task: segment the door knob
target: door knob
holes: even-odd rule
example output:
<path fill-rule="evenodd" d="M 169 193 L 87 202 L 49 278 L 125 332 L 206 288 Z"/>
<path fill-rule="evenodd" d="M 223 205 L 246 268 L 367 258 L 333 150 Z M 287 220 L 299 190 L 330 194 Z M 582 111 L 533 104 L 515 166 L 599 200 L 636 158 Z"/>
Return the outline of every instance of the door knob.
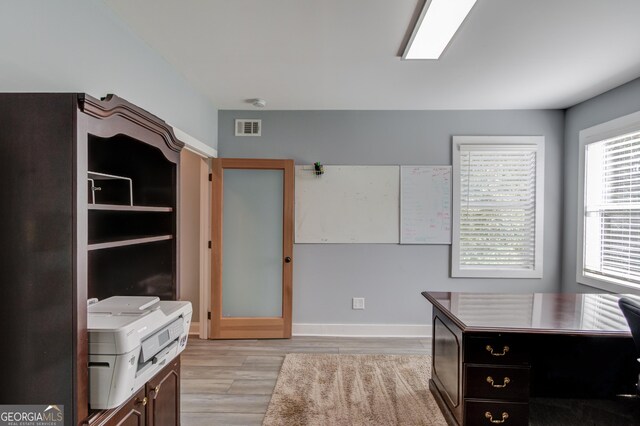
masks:
<path fill-rule="evenodd" d="M 285 262 L 286 263 L 290 263 L 292 259 L 290 258 L 292 257 L 287 256 L 287 258 L 286 256 L 284 260 Z"/>

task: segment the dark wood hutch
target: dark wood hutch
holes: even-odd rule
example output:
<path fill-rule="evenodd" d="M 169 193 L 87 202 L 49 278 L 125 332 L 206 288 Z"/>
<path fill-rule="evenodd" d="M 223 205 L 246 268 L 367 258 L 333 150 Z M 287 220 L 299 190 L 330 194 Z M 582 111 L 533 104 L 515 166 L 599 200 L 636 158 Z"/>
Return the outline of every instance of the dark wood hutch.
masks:
<path fill-rule="evenodd" d="M 171 363 L 120 409 L 92 413 L 88 407 L 87 299 L 117 295 L 152 295 L 167 300 L 179 298 L 177 212 L 179 155 L 183 145 L 164 121 L 112 94 L 100 101 L 84 94 L 63 93 L 47 94 L 28 94 L 0 93 L 0 239 L 2 246 L 0 261 L 0 322 L 5 330 L 0 357 L 1 375 L 0 404 L 59 404 L 64 406 L 65 424 L 115 424 L 170 424 L 179 424 L 179 358 Z"/>

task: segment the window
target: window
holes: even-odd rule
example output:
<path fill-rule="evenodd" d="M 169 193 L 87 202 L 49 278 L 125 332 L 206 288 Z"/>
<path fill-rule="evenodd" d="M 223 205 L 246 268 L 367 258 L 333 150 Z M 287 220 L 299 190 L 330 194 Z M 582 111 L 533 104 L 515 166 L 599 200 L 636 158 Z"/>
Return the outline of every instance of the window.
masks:
<path fill-rule="evenodd" d="M 483 137 L 461 136 L 453 138 L 453 227 L 452 250 L 452 277 L 538 278 L 542 278 L 542 265 L 544 162 L 544 136 L 517 136 Z"/>
<path fill-rule="evenodd" d="M 640 289 L 640 112 L 584 130 L 580 134 L 580 181 L 581 185 L 579 205 L 580 209 L 578 236 L 578 261 L 577 282 L 612 291 L 623 292 L 632 289 Z"/>

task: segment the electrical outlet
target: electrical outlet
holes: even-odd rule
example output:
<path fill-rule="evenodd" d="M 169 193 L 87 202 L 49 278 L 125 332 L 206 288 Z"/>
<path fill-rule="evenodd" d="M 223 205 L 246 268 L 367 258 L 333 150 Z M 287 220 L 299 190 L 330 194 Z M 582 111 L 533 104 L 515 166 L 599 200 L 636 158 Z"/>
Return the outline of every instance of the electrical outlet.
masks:
<path fill-rule="evenodd" d="M 365 300 L 364 298 L 360 298 L 354 297 L 352 300 L 352 309 L 357 310 L 364 310 L 365 308 Z"/>

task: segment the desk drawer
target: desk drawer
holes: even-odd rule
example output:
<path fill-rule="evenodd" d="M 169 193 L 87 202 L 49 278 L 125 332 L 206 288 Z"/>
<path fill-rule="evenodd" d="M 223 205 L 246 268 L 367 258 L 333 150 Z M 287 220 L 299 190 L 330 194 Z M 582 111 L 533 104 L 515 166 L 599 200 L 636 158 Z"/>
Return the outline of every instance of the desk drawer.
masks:
<path fill-rule="evenodd" d="M 529 409 L 527 403 L 474 400 L 465 400 L 464 426 L 471 426 L 482 425 L 489 426 L 499 424 L 506 426 L 529 425 Z"/>
<path fill-rule="evenodd" d="M 520 335 L 502 335 L 498 336 L 469 336 L 464 341 L 464 361 L 468 363 L 485 364 L 499 364 L 503 365 L 528 364 L 530 359 L 528 342 Z"/>
<path fill-rule="evenodd" d="M 476 365 L 465 365 L 465 398 L 471 398 L 494 399 L 527 401 L 529 397 L 529 379 L 530 371 L 528 367 L 514 367 Z"/>

